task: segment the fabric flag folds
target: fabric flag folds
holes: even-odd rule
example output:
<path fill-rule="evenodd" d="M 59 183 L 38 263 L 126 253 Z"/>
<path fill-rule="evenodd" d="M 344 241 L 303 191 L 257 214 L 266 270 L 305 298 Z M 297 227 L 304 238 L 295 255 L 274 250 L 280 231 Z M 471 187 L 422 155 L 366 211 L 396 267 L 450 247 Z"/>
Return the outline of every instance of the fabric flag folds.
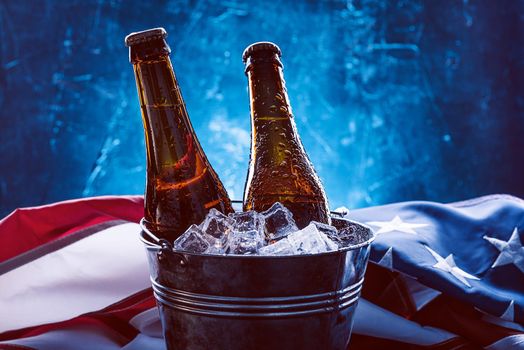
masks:
<path fill-rule="evenodd" d="M 359 302 L 349 350 L 386 349 L 486 349 L 491 350 L 524 349 L 524 201 L 508 195 L 492 195 L 458 203 L 406 202 L 349 211 L 346 217 L 369 225 L 376 232 L 361 298 Z M 0 221 L 0 349 L 100 349 L 104 350 L 165 349 L 158 314 L 150 285 L 146 254 L 138 237 L 140 230 L 138 223 L 143 213 L 143 199 L 138 196 L 107 196 L 68 201 L 40 207 L 19 209 Z"/>

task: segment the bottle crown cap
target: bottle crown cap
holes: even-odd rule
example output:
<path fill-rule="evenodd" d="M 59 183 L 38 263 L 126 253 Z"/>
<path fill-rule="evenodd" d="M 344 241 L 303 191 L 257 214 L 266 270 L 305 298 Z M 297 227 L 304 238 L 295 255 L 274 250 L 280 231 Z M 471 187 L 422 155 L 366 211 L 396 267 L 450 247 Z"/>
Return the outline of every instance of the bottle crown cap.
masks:
<path fill-rule="evenodd" d="M 256 52 L 262 52 L 264 51 L 271 52 L 278 55 L 278 57 L 281 57 L 281 51 L 279 47 L 275 44 L 271 42 L 258 42 L 248 46 L 244 51 L 242 57 L 243 62 L 246 63 L 248 58 L 253 54 Z"/>
<path fill-rule="evenodd" d="M 125 37 L 125 45 L 128 47 L 138 44 L 147 42 L 160 39 L 163 39 L 167 37 L 167 33 L 165 29 L 161 27 L 150 29 L 144 31 L 136 32 L 131 33 Z"/>

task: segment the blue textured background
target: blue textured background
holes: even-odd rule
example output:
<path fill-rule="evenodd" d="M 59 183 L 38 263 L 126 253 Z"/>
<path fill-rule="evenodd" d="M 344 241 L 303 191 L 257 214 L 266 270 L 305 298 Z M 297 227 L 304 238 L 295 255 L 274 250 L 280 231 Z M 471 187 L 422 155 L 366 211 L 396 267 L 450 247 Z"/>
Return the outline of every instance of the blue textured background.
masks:
<path fill-rule="evenodd" d="M 326 187 L 332 206 L 358 207 L 410 199 L 451 201 L 500 191 L 524 196 L 524 63 L 524 3 L 520 1 L 306 1 L 117 1 L 25 1 L 3 0 L 0 5 L 0 216 L 17 207 L 41 204 L 59 200 L 91 195 L 143 193 L 145 170 L 143 134 L 134 79 L 122 38 L 130 32 L 158 26 L 168 29 L 174 64 L 194 126 L 209 158 L 233 197 L 241 199 L 248 161 L 250 137 L 247 86 L 240 57 L 243 49 L 254 41 L 269 40 L 281 45 L 289 94 L 303 142 Z"/>

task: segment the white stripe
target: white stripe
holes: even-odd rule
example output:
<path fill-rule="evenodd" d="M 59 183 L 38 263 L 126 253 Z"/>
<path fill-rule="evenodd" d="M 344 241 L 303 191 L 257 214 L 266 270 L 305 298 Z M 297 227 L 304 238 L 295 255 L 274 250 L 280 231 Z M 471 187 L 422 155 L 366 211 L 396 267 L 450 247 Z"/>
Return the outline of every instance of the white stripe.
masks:
<path fill-rule="evenodd" d="M 36 336 L 0 342 L 0 344 L 21 345 L 40 350 L 72 349 L 77 350 L 141 350 L 145 349 L 152 350 L 166 350 L 158 310 L 156 306 L 143 312 L 130 319 L 129 323 L 137 329 L 140 333 L 131 341 L 122 347 L 119 344 L 123 343 L 118 334 L 113 334 L 111 330 L 105 327 L 84 324 L 80 325 L 68 325 L 57 330 L 53 330 Z"/>
<path fill-rule="evenodd" d="M 108 328 L 86 325 L 69 325 L 58 330 L 54 330 L 40 335 L 2 342 L 0 344 L 24 345 L 35 349 L 42 350 L 70 349 L 79 350 L 141 350 L 145 349 L 152 350 L 166 350 L 158 310 L 156 306 L 137 315 L 128 322 L 141 332 L 134 339 L 122 347 L 119 344 L 123 343 L 118 334 L 113 334 Z"/>
<path fill-rule="evenodd" d="M 129 322 L 132 326 L 136 328 L 141 334 L 149 336 L 161 338 L 163 337 L 161 324 L 158 309 L 155 305 L 155 307 L 142 312 L 132 318 Z"/>
<path fill-rule="evenodd" d="M 485 348 L 487 350 L 520 350 L 524 349 L 524 334 L 517 334 L 519 335 L 514 335 L 506 337 L 492 344 Z"/>
<path fill-rule="evenodd" d="M 420 345 L 431 345 L 440 343 L 457 336 L 444 330 L 431 327 L 424 327 L 417 323 L 405 319 L 362 298 L 358 302 L 354 323 L 353 332 L 359 334 Z"/>
<path fill-rule="evenodd" d="M 127 223 L 103 230 L 19 267 L 0 276 L 0 332 L 70 319 L 82 314 L 101 309 L 150 286 L 149 274 L 145 250 L 139 238 L 140 226 L 133 223 Z"/>
<path fill-rule="evenodd" d="M 159 337 L 153 337 L 141 334 L 139 335 L 120 350 L 145 350 L 143 349 L 152 350 L 166 350 L 165 342 L 163 337 L 157 338 Z"/>

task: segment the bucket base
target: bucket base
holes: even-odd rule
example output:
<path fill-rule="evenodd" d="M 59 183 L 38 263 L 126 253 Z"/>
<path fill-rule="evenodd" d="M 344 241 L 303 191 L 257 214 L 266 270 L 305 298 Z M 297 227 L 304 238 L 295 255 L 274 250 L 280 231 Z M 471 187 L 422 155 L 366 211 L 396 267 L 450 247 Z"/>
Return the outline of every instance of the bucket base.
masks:
<path fill-rule="evenodd" d="M 306 317 L 275 319 L 238 319 L 210 317 L 177 311 L 176 313 L 169 307 L 158 303 L 164 334 L 168 350 L 207 350 L 212 349 L 237 350 L 322 350 L 326 349 L 335 350 L 346 350 L 349 343 L 356 303 L 344 310 Z"/>

